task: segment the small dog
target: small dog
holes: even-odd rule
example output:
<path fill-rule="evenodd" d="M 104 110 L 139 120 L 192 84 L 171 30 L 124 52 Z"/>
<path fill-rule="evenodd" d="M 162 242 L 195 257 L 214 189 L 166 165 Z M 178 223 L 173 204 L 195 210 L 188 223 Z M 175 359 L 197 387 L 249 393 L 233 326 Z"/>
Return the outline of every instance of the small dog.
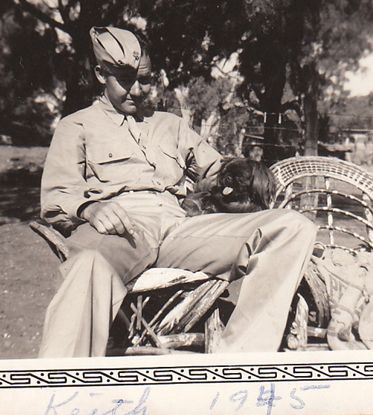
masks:
<path fill-rule="evenodd" d="M 227 162 L 220 171 L 217 178 L 217 185 L 213 186 L 210 191 L 193 193 L 189 194 L 184 200 L 181 206 L 187 212 L 187 216 L 194 216 L 209 213 L 245 213 L 268 209 L 275 196 L 276 188 L 275 179 L 273 173 L 261 162 L 245 158 L 236 158 Z"/>

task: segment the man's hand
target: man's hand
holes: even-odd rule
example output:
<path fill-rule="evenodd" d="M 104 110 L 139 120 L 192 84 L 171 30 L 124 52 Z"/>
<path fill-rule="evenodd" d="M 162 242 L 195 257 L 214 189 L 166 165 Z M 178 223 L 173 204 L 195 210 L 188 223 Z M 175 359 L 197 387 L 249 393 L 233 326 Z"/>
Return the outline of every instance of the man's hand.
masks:
<path fill-rule="evenodd" d="M 134 237 L 135 229 L 125 209 L 116 202 L 112 201 L 102 201 L 100 202 L 95 202 L 88 205 L 80 214 L 81 218 L 87 220 L 99 233 L 113 235 L 122 235 L 127 233 Z"/>

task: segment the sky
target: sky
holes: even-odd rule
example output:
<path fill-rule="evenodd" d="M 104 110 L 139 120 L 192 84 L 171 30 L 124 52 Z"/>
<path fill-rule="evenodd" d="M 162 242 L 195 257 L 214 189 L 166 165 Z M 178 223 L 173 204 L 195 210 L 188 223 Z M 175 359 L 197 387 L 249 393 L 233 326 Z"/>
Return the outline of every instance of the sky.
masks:
<path fill-rule="evenodd" d="M 347 89 L 351 91 L 351 96 L 357 96 L 366 95 L 373 91 L 373 54 L 371 54 L 361 59 L 360 64 L 361 69 L 354 73 L 348 73 L 348 81 L 345 86 Z"/>

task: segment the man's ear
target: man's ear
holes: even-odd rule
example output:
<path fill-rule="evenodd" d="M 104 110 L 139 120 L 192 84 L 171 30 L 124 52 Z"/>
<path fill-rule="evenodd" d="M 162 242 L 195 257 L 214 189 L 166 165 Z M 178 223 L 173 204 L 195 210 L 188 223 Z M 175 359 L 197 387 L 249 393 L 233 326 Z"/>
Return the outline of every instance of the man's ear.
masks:
<path fill-rule="evenodd" d="M 106 85 L 106 78 L 104 74 L 104 72 L 101 66 L 100 65 L 96 65 L 94 69 L 95 75 L 100 84 L 104 85 L 105 83 Z"/>

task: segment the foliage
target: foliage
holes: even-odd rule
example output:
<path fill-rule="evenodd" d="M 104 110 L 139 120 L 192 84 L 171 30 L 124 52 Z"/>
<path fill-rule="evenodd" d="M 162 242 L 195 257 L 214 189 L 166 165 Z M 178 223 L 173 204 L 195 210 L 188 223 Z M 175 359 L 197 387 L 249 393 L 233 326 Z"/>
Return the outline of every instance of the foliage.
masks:
<path fill-rule="evenodd" d="M 46 27 L 40 30 L 37 19 L 30 16 L 25 16 L 9 5 L 2 16 L 0 23 L 0 92 L 0 133 L 12 136 L 14 143 L 28 145 L 46 143 L 49 139 L 51 123 L 54 117 L 46 102 L 36 100 L 39 96 L 47 91 L 52 91 L 57 81 L 54 74 L 51 50 L 55 43 L 55 33 Z"/>
<path fill-rule="evenodd" d="M 27 103 L 41 93 L 52 93 L 62 85 L 66 90 L 62 113 L 66 114 L 88 105 L 97 91 L 91 68 L 92 57 L 88 32 L 91 26 L 112 24 L 120 27 L 141 30 L 149 40 L 154 72 L 166 71 L 170 87 L 161 94 L 176 104 L 174 88 L 188 88 L 188 105 L 192 108 L 194 124 L 201 128 L 212 115 L 216 115 L 221 133 L 229 144 L 249 116 L 239 105 L 245 105 L 261 112 L 283 114 L 290 104 L 299 114 L 303 112 L 307 152 L 315 151 L 317 138 L 318 102 L 330 97 L 330 91 L 339 89 L 346 70 L 354 68 L 365 50 L 370 49 L 369 38 L 373 12 L 370 0 L 204 0 L 128 0 L 124 2 L 117 0 L 5 0 L 0 7 L 12 11 L 11 32 L 0 44 L 0 54 L 9 54 L 0 68 L 3 77 L 0 86 L 13 99 Z M 211 71 L 223 57 L 229 57 L 234 52 L 238 54 L 237 67 L 243 78 L 242 83 L 232 85 L 222 79 L 214 80 Z M 264 134 L 267 144 L 280 144 L 288 139 L 274 132 L 276 116 L 269 117 Z M 284 102 L 284 88 L 289 84 L 293 92 L 290 102 Z M 18 86 L 7 76 L 11 72 L 16 74 Z M 222 103 L 233 98 L 234 105 L 225 107 Z M 273 151 L 267 158 L 278 157 Z"/>
<path fill-rule="evenodd" d="M 316 151 L 318 102 L 321 97 L 330 96 L 330 89 L 339 89 L 346 70 L 354 68 L 365 50 L 371 48 L 367 38 L 371 32 L 372 8 L 370 0 L 240 0 L 204 1 L 191 0 L 182 2 L 158 0 L 150 7 L 148 3 L 139 10 L 149 19 L 147 30 L 157 47 L 156 65 L 166 69 L 175 84 L 184 83 L 192 76 L 210 78 L 211 68 L 218 59 L 235 51 L 239 51 L 239 68 L 244 80 L 238 91 L 242 98 L 250 103 L 250 97 L 254 94 L 257 102 L 251 102 L 259 111 L 270 113 L 283 113 L 283 91 L 288 80 L 299 101 L 305 117 L 306 149 L 310 152 Z M 268 143 L 279 143 L 280 137 L 273 133 L 274 124 L 270 123 L 264 135 Z M 268 157 L 277 157 L 273 152 Z"/>

